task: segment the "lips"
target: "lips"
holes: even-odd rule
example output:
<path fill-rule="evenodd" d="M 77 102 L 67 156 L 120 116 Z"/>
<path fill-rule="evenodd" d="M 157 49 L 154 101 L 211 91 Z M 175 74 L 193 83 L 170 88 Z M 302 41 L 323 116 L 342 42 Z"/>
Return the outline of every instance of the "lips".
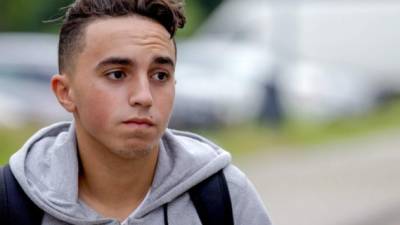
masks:
<path fill-rule="evenodd" d="M 129 119 L 122 122 L 125 124 L 130 125 L 130 124 L 135 125 L 152 126 L 154 126 L 154 122 L 150 119 L 146 118 L 131 118 L 133 119 Z"/>

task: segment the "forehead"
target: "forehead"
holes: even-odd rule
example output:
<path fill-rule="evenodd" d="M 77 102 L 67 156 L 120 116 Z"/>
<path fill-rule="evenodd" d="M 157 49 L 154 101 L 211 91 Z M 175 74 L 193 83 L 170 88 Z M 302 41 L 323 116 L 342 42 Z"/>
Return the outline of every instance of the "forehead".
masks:
<path fill-rule="evenodd" d="M 106 18 L 97 19 L 92 22 L 86 27 L 85 36 L 85 46 L 82 53 L 88 53 L 101 55 L 102 54 L 123 53 L 134 48 L 140 47 L 148 52 L 156 52 L 173 57 L 175 52 L 174 43 L 170 36 L 169 32 L 160 24 L 148 18 L 138 15 L 130 15 L 130 16 Z"/>

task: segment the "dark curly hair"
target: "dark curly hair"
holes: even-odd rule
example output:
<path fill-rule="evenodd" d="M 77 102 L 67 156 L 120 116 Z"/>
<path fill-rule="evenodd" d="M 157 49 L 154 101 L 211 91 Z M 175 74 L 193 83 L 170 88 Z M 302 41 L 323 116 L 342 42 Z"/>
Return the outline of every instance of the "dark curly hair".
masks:
<path fill-rule="evenodd" d="M 93 20 L 104 17 L 117 17 L 135 14 L 147 17 L 161 24 L 170 34 L 173 39 L 178 28 L 183 28 L 186 21 L 183 8 L 183 0 L 76 0 L 75 2 L 66 8 L 66 12 L 59 35 L 58 57 L 59 69 L 60 73 L 62 73 L 66 70 L 67 64 L 70 64 L 74 54 L 84 47 L 84 29 Z"/>

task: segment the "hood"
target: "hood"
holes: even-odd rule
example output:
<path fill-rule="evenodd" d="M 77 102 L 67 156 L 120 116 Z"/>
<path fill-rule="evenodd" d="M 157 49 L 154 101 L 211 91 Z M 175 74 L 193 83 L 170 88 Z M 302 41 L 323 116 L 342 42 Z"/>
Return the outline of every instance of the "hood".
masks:
<path fill-rule="evenodd" d="M 62 221 L 73 224 L 115 224 L 115 219 L 103 218 L 88 207 L 78 199 L 78 184 L 79 164 L 77 154 L 75 129 L 73 122 L 62 122 L 42 129 L 30 138 L 22 148 L 11 157 L 10 162 L 11 170 L 22 188 L 35 204 L 48 214 Z M 192 187 L 213 174 L 229 165 L 231 158 L 229 154 L 211 142 L 195 134 L 167 129 L 161 140 L 158 162 L 150 193 L 143 203 L 135 212 L 133 220 L 139 220 L 147 214 L 167 203 L 186 192 Z"/>

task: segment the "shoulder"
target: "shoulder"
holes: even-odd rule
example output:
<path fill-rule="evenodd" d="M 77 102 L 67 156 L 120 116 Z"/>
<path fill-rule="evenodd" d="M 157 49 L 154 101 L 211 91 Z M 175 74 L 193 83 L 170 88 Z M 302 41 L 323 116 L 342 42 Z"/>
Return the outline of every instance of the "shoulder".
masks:
<path fill-rule="evenodd" d="M 243 190 L 247 188 L 248 184 L 249 181 L 247 177 L 239 168 L 234 165 L 230 164 L 230 165 L 226 167 L 223 171 L 230 189 L 234 189 Z"/>
<path fill-rule="evenodd" d="M 228 165 L 223 171 L 227 182 L 232 200 L 233 203 L 238 202 L 242 200 L 241 198 L 246 198 L 246 196 L 249 192 L 253 192 L 252 195 L 258 195 L 253 185 L 244 172 L 242 172 L 239 168 L 232 164 Z"/>
<path fill-rule="evenodd" d="M 216 144 L 204 137 L 194 133 L 186 131 L 183 131 L 171 129 L 167 129 L 166 133 L 165 131 L 165 136 L 167 137 L 174 138 L 182 143 L 189 145 L 200 145 L 206 148 L 215 149 L 220 149 L 220 147 L 216 145 Z"/>
<path fill-rule="evenodd" d="M 239 169 L 235 166 L 231 164 L 223 170 L 227 181 L 231 198 L 235 224 L 262 225 L 270 225 L 271 223 L 265 207 L 259 195 L 254 186 L 245 174 Z"/>
<path fill-rule="evenodd" d="M 222 155 L 229 155 L 230 159 L 230 154 L 214 143 L 206 138 L 194 133 L 189 132 L 170 129 L 167 129 L 163 137 L 164 143 L 168 145 L 169 149 L 172 149 L 182 151 L 182 150 L 190 154 L 193 154 L 197 156 L 204 156 L 207 158 L 211 157 L 212 158 Z"/>

